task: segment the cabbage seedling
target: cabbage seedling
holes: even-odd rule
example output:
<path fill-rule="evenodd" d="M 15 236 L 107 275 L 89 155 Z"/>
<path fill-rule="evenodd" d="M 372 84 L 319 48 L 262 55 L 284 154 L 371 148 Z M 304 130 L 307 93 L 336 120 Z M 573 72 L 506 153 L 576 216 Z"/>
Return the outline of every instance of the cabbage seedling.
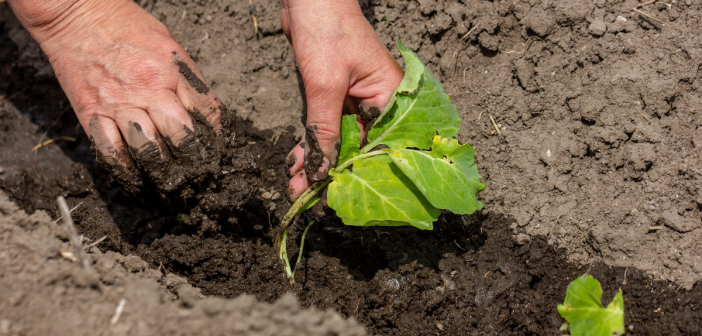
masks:
<path fill-rule="evenodd" d="M 625 333 L 624 322 L 624 302 L 621 288 L 606 308 L 601 304 L 602 291 L 600 283 L 590 275 L 584 277 L 579 277 L 571 282 L 568 286 L 564 303 L 557 307 L 559 313 L 567 321 L 561 328 L 562 332 L 569 329 L 571 336 L 589 335 L 594 336 L 605 336 L 622 335 Z"/>
<path fill-rule="evenodd" d="M 405 62 L 405 75 L 400 85 L 395 91 L 390 101 L 367 133 L 368 144 L 362 147 L 359 139 L 360 133 L 355 116 L 343 116 L 341 127 L 342 138 L 337 166 L 330 170 L 328 179 L 314 184 L 300 196 L 283 218 L 276 242 L 280 257 L 284 264 L 287 276 L 294 283 L 294 272 L 289 266 L 285 244 L 288 228 L 297 214 L 315 204 L 320 198 L 321 193 L 326 187 L 328 204 L 346 225 L 363 226 L 411 226 L 430 231 L 443 209 L 459 214 L 471 214 L 483 207 L 477 196 L 485 187 L 474 163 L 474 150 L 469 144 L 460 145 L 454 137 L 459 131 L 460 116 L 438 81 L 434 79 L 417 55 L 398 41 L 397 46 Z"/>

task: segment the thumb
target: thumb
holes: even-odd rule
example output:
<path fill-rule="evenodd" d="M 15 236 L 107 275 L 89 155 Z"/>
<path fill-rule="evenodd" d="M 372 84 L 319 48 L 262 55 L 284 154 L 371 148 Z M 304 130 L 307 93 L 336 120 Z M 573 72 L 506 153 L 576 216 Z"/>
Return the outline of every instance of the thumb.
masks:
<path fill-rule="evenodd" d="M 335 166 L 338 157 L 340 136 L 340 126 L 342 110 L 348 86 L 342 81 L 336 81 L 332 84 L 306 83 L 306 91 L 308 112 L 307 117 L 307 124 L 305 133 L 304 156 L 303 166 L 309 179 L 313 181 L 320 181 L 327 178 L 329 169 Z"/>

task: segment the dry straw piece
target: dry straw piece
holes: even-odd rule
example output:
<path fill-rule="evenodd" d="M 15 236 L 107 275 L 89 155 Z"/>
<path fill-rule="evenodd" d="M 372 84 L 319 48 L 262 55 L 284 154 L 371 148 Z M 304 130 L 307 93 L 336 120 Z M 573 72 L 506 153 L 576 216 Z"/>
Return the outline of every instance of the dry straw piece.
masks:
<path fill-rule="evenodd" d="M 91 270 L 91 268 L 87 258 L 82 248 L 82 243 L 76 232 L 74 224 L 72 219 L 65 199 L 63 196 L 59 196 L 57 200 L 62 217 L 68 234 L 74 250 L 73 254 L 77 259 L 80 263 L 83 268 L 87 270 Z"/>

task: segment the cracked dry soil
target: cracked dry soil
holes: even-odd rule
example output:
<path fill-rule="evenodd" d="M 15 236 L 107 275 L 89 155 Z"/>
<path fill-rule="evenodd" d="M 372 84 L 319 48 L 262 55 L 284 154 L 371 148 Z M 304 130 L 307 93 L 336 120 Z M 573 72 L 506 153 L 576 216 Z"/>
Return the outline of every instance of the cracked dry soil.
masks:
<path fill-rule="evenodd" d="M 59 142 L 34 154 L 30 150 L 46 132 L 48 138 L 76 135 L 76 121 L 42 53 L 4 5 L 0 4 L 0 74 L 0 93 L 6 95 L 0 109 L 0 188 L 28 214 L 42 209 L 56 219 L 55 196 L 68 196 L 69 207 L 83 202 L 74 214 L 80 232 L 92 240 L 107 236 L 99 249 L 142 258 L 150 270 L 165 269 L 184 278 L 206 296 L 233 297 L 245 293 L 271 303 L 291 291 L 302 305 L 334 310 L 361 323 L 373 335 L 555 335 L 562 322 L 556 310 L 571 279 L 588 272 L 602 282 L 607 303 L 620 286 L 624 291 L 627 330 L 630 335 L 698 335 L 702 329 L 700 285 L 702 274 L 700 157 L 702 153 L 701 79 L 702 41 L 698 35 L 702 5 L 688 1 L 651 3 L 636 9 L 665 22 L 665 26 L 630 10 L 640 4 L 636 0 L 588 1 L 481 1 L 383 0 L 361 1 L 364 13 L 390 50 L 399 38 L 423 59 L 451 97 L 463 119 L 458 141 L 475 146 L 477 164 L 488 186 L 481 196 L 486 208 L 476 215 L 463 217 L 444 214 L 431 233 L 407 228 L 350 228 L 329 217 L 310 230 L 295 288 L 286 283 L 272 245 L 274 229 L 285 211 L 285 155 L 304 132 L 305 103 L 292 52 L 280 28 L 277 0 L 255 1 L 260 31 L 254 35 L 247 1 L 144 1 L 139 3 L 168 26 L 199 67 L 211 87 L 237 118 L 232 122 L 251 158 L 246 165 L 258 185 L 247 192 L 253 196 L 236 211 L 221 211 L 210 221 L 208 202 L 174 208 L 149 191 L 136 198 L 124 191 L 95 163 L 85 133 L 78 133 L 76 142 Z M 27 325 L 41 318 L 30 314 L 30 305 L 21 301 L 13 308 Z M 290 251 L 296 251 L 302 222 L 291 231 Z M 208 188 L 200 198 L 216 199 L 222 189 Z M 187 220 L 179 225 L 176 217 L 182 213 Z M 502 135 L 494 134 L 493 117 Z M 57 284 L 39 284 L 53 289 Z"/>

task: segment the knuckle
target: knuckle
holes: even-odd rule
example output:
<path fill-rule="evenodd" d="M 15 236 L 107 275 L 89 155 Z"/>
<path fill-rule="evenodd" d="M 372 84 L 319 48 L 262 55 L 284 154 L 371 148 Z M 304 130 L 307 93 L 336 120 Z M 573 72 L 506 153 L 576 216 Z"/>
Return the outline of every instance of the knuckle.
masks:
<path fill-rule="evenodd" d="M 315 123 L 316 128 L 315 131 L 315 135 L 319 143 L 320 142 L 327 142 L 332 141 L 339 137 L 338 132 L 331 124 Z"/>
<path fill-rule="evenodd" d="M 193 131 L 189 129 L 185 126 L 183 126 L 183 127 L 174 133 L 170 135 L 170 139 L 176 147 L 180 147 L 186 142 L 190 139 L 190 137 L 193 133 Z"/>

